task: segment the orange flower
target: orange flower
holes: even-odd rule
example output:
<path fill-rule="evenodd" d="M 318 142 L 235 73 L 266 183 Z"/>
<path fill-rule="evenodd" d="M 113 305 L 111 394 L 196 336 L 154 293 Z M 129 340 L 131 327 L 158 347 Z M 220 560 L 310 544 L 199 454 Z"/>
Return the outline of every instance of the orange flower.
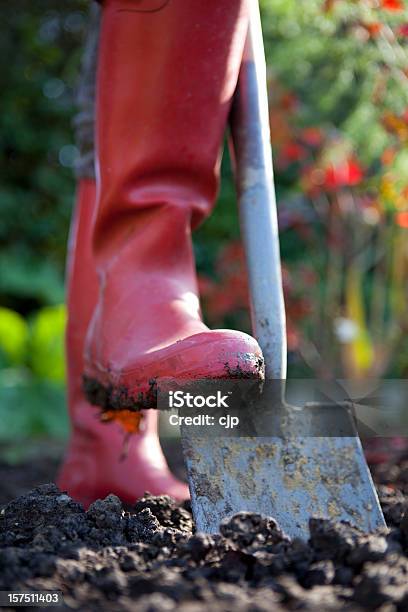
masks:
<path fill-rule="evenodd" d="M 368 23 L 364 24 L 364 28 L 367 30 L 371 37 L 373 37 L 377 36 L 380 32 L 382 28 L 382 24 L 379 22 L 375 22 L 371 23 Z"/>
<path fill-rule="evenodd" d="M 301 185 L 303 190 L 311 197 L 317 196 L 321 193 L 324 182 L 325 175 L 324 171 L 320 168 L 316 166 L 307 166 L 302 170 L 301 181 Z"/>
<path fill-rule="evenodd" d="M 398 137 L 400 141 L 404 142 L 408 142 L 408 119 L 406 110 L 402 116 L 395 115 L 394 113 L 387 111 L 389 112 L 384 113 L 382 121 L 384 125 L 388 132 L 392 133 Z"/>
<path fill-rule="evenodd" d="M 401 228 L 408 229 L 408 211 L 404 211 L 406 212 L 398 212 L 395 216 L 395 220 L 396 222 Z"/>
<path fill-rule="evenodd" d="M 333 8 L 336 1 L 337 0 L 325 0 L 324 3 L 323 8 L 324 12 L 331 12 Z"/>
<path fill-rule="evenodd" d="M 387 147 L 383 152 L 381 158 L 382 164 L 387 166 L 388 165 L 392 164 L 396 154 L 396 150 L 391 147 Z"/>

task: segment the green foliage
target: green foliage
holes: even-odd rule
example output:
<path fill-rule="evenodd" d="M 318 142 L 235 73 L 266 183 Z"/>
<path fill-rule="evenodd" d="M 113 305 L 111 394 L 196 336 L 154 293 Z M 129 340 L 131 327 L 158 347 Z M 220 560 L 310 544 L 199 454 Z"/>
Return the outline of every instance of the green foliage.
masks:
<path fill-rule="evenodd" d="M 64 383 L 65 374 L 64 351 L 64 334 L 66 319 L 65 305 L 61 305 L 45 307 L 33 315 L 29 323 L 19 314 L 6 308 L 0 308 L 0 441 L 9 440 L 15 441 L 34 436 L 64 437 L 68 430 Z"/>
<path fill-rule="evenodd" d="M 26 314 L 42 305 L 56 303 L 62 299 L 63 272 L 68 226 L 73 201 L 74 179 L 66 153 L 73 144 L 71 121 L 74 112 L 73 98 L 84 27 L 86 22 L 87 3 L 74 0 L 61 3 L 45 0 L 38 3 L 27 0 L 18 0 L 18 10 L 11 10 L 7 2 L 0 7 L 0 16 L 3 28 L 0 44 L 0 56 L 11 61 L 3 61 L 0 79 L 2 95 L 2 111 L 0 115 L 0 302 Z"/>
<path fill-rule="evenodd" d="M 64 438 L 68 430 L 68 419 L 65 401 L 65 391 L 63 387 L 35 380 L 27 379 L 17 372 L 10 370 L 0 370 L 0 442 L 10 441 L 14 443 L 28 438 L 48 436 L 58 438 Z"/>
<path fill-rule="evenodd" d="M 32 435 L 63 435 L 67 430 L 64 382 L 63 333 L 65 314 L 61 303 L 64 298 L 64 274 L 66 245 L 75 187 L 72 165 L 76 157 L 71 122 L 74 112 L 74 91 L 89 6 L 88 1 L 74 0 L 60 3 L 53 0 L 19 0 L 15 8 L 4 2 L 0 7 L 0 16 L 3 27 L 0 39 L 0 52 L 3 62 L 0 77 L 2 108 L 0 122 L 0 305 L 7 307 L 0 310 L 0 439 L 19 439 Z"/>
<path fill-rule="evenodd" d="M 66 320 L 66 314 L 65 305 L 61 305 L 46 307 L 39 311 L 34 317 L 31 323 L 29 349 L 29 361 L 32 371 L 39 379 L 56 383 L 63 383 L 65 378 L 64 349 L 64 335 Z"/>
<path fill-rule="evenodd" d="M 20 314 L 9 309 L 0 307 L 0 353 L 3 358 L 3 367 L 16 367 L 23 371 L 29 369 L 33 376 L 45 381 L 62 384 L 65 379 L 64 348 L 64 337 L 66 321 L 66 309 L 64 303 L 54 306 L 45 307 L 33 315 L 28 323 Z"/>
<path fill-rule="evenodd" d="M 261 4 L 263 11 L 263 25 L 269 72 L 279 83 L 295 94 L 299 102 L 298 120 L 305 125 L 316 125 L 340 130 L 348 138 L 364 163 L 371 163 L 382 151 L 387 142 L 387 135 L 381 124 L 381 116 L 384 109 L 402 114 L 406 105 L 406 80 L 401 72 L 406 68 L 406 55 L 381 37 L 370 37 L 365 26 L 379 21 L 391 24 L 396 21 L 394 17 L 383 11 L 368 8 L 369 2 L 335 2 L 332 10 L 324 12 L 324 2 L 320 0 L 263 0 Z M 386 94 L 376 103 L 372 94 L 381 87 Z M 388 68 L 384 74 L 384 63 Z"/>
<path fill-rule="evenodd" d="M 0 307 L 0 350 L 6 364 L 18 364 L 23 362 L 26 354 L 28 338 L 28 326 L 24 318 L 14 311 Z"/>
<path fill-rule="evenodd" d="M 62 301 L 64 297 L 63 276 L 54 262 L 42 259 L 34 254 L 29 254 L 28 250 L 10 248 L 6 253 L 0 256 L 0 293 L 4 295 L 3 302 L 8 303 L 16 302 L 21 305 L 34 304 L 51 304 Z"/>
<path fill-rule="evenodd" d="M 213 213 L 194 234 L 194 243 L 197 269 L 199 273 L 210 274 L 214 274 L 214 267 L 217 256 L 222 248 L 231 241 L 239 238 L 239 227 L 234 184 L 228 151 L 226 149 L 222 165 L 222 179 L 216 205 Z"/>

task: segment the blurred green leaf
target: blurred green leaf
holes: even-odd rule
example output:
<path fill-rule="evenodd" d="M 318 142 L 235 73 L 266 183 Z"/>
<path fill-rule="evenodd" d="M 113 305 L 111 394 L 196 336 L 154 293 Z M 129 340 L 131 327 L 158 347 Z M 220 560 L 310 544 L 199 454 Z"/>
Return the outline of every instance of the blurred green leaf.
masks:
<path fill-rule="evenodd" d="M 63 386 L 37 381 L 29 381 L 6 385 L 9 372 L 4 371 L 0 381 L 0 441 L 14 440 L 13 442 L 37 436 L 46 436 L 58 438 L 66 438 L 68 430 L 68 419 L 65 398 L 65 390 Z"/>
<path fill-rule="evenodd" d="M 64 299 L 64 288 L 61 276 L 56 266 L 52 261 L 40 259 L 34 256 L 28 257 L 28 254 L 20 251 L 20 255 L 15 251 L 0 255 L 0 293 L 18 298 L 25 297 L 35 298 L 39 304 L 54 304 L 60 302 Z"/>
<path fill-rule="evenodd" d="M 42 380 L 63 383 L 65 378 L 64 336 L 66 321 L 66 310 L 64 304 L 43 308 L 36 314 L 31 322 L 30 329 L 30 363 L 33 373 Z"/>
<path fill-rule="evenodd" d="M 11 364 L 21 364 L 24 360 L 26 356 L 27 344 L 29 332 L 28 331 L 28 326 L 25 320 L 22 316 L 15 312 L 6 308 L 0 307 L 0 348 L 3 353 Z"/>

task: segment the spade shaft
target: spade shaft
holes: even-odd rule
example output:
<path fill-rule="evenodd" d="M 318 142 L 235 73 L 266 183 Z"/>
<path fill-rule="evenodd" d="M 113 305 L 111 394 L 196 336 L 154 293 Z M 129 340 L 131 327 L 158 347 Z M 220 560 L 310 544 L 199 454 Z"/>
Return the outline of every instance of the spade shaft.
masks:
<path fill-rule="evenodd" d="M 252 329 L 263 351 L 267 378 L 286 379 L 286 322 L 282 283 L 277 215 L 270 136 L 268 100 L 266 85 L 266 67 L 258 2 L 251 1 L 249 27 L 236 91 L 234 97 L 230 122 L 232 137 L 232 156 L 235 162 L 235 173 L 238 198 L 241 230 L 249 278 L 249 288 Z"/>

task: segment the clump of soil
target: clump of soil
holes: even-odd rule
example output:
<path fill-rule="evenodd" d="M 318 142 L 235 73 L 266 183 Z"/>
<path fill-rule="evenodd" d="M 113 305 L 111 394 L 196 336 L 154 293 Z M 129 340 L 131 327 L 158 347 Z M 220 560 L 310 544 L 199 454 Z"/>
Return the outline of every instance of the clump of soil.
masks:
<path fill-rule="evenodd" d="M 81 506 L 52 484 L 39 486 L 7 504 L 2 511 L 0 521 L 0 590 L 61 590 L 64 595 L 63 609 L 89 610 L 194 611 L 208 610 L 243 611 L 298 610 L 408 610 L 408 517 L 405 513 L 408 500 L 408 459 L 401 459 L 397 464 L 376 466 L 374 472 L 389 528 L 367 536 L 347 525 L 316 519 L 310 520 L 310 538 L 307 542 L 287 537 L 273 518 L 251 513 L 241 513 L 222 523 L 219 535 L 211 536 L 195 533 L 188 503 L 178 504 L 166 496 L 155 497 L 147 495 L 129 509 L 124 509 L 119 499 L 112 495 L 97 501 L 85 512 Z"/>

